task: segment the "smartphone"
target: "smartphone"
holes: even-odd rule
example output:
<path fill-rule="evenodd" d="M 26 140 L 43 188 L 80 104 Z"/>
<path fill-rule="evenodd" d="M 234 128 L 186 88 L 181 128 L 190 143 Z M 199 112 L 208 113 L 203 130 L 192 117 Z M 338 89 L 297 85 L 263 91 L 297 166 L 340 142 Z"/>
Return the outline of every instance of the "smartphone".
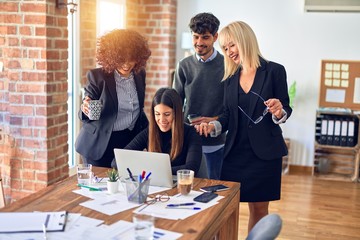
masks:
<path fill-rule="evenodd" d="M 211 192 L 206 192 L 202 193 L 202 194 L 198 196 L 193 199 L 194 201 L 199 202 L 206 203 L 210 201 L 218 196 L 218 194 Z"/>
<path fill-rule="evenodd" d="M 189 121 L 191 123 L 201 117 L 199 114 L 188 114 L 187 118 Z"/>
<path fill-rule="evenodd" d="M 216 185 L 204 187 L 200 188 L 201 191 L 206 192 L 214 192 L 228 190 L 229 188 L 230 187 L 221 184 L 220 185 Z"/>

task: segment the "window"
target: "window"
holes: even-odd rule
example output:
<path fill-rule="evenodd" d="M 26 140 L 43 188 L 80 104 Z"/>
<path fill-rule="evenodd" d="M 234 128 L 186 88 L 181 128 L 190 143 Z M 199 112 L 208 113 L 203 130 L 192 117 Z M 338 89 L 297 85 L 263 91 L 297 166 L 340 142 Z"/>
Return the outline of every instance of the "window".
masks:
<path fill-rule="evenodd" d="M 97 3 L 97 36 L 100 36 L 116 28 L 125 28 L 126 12 L 126 1 L 124 0 L 98 0 Z"/>

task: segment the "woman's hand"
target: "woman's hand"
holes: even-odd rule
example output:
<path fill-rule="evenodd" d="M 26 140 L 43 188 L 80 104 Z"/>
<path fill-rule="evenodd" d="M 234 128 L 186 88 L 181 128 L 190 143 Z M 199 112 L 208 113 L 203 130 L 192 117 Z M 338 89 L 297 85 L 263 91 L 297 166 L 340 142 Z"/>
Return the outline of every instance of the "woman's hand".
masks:
<path fill-rule="evenodd" d="M 281 119 L 283 116 L 283 110 L 282 112 L 283 107 L 282 104 L 279 99 L 271 98 L 273 99 L 267 99 L 269 100 L 265 101 L 265 105 L 267 106 L 270 113 L 274 115 L 277 119 Z"/>
<path fill-rule="evenodd" d="M 194 126 L 197 132 L 201 135 L 203 135 L 207 137 L 215 128 L 214 124 L 209 124 L 205 122 L 201 123 L 200 125 L 196 125 Z"/>
<path fill-rule="evenodd" d="M 83 113 L 87 116 L 88 116 L 89 112 L 89 104 L 90 100 L 93 100 L 87 96 L 85 96 L 81 105 L 81 109 Z"/>

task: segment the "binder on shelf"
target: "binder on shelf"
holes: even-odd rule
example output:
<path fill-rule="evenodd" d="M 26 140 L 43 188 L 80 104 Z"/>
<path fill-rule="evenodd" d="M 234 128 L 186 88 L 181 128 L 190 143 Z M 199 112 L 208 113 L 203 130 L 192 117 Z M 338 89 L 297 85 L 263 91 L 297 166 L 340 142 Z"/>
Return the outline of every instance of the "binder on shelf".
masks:
<path fill-rule="evenodd" d="M 354 120 L 349 120 L 348 125 L 347 142 L 347 146 L 351 147 L 355 146 L 354 137 L 355 128 L 355 124 Z"/>
<path fill-rule="evenodd" d="M 341 127 L 340 142 L 340 146 L 347 146 L 347 142 L 348 128 L 348 121 L 347 119 L 343 119 L 341 122 Z"/>
<path fill-rule="evenodd" d="M 333 145 L 340 146 L 340 140 L 341 136 L 340 138 L 341 132 L 341 122 L 338 118 L 336 121 L 335 119 L 334 128 Z"/>
<path fill-rule="evenodd" d="M 327 144 L 327 134 L 328 124 L 328 120 L 326 119 L 322 119 L 321 122 L 321 129 L 320 142 L 318 143 L 323 144 Z"/>
<path fill-rule="evenodd" d="M 327 135 L 327 139 L 326 144 L 329 145 L 333 145 L 334 129 L 334 122 L 336 122 L 332 119 L 330 119 L 328 120 Z"/>

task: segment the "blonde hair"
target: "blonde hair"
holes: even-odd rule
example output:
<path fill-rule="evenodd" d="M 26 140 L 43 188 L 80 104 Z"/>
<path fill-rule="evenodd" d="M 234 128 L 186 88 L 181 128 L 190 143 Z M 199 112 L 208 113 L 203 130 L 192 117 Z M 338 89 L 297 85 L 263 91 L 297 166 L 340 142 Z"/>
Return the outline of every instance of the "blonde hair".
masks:
<path fill-rule="evenodd" d="M 229 24 L 220 30 L 219 34 L 218 41 L 224 56 L 224 74 L 223 81 L 234 75 L 238 68 L 244 66 L 248 66 L 257 69 L 260 65 L 260 57 L 264 58 L 263 57 L 259 49 L 257 39 L 255 34 L 249 25 L 244 22 L 240 21 L 236 21 Z M 240 64 L 236 64 L 233 60 L 228 57 L 225 51 L 225 47 L 231 42 L 236 45 L 239 51 Z"/>

